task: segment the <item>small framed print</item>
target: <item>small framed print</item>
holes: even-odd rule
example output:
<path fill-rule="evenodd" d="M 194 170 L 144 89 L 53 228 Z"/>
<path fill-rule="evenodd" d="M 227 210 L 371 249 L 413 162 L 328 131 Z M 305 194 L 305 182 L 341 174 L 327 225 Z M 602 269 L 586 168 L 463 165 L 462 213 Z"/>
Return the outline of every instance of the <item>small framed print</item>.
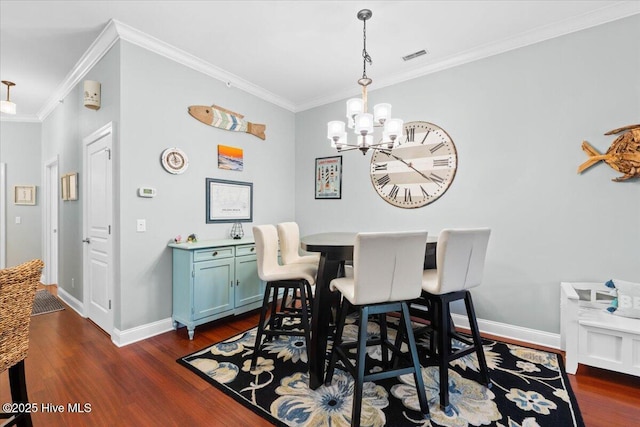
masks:
<path fill-rule="evenodd" d="M 248 222 L 252 221 L 253 183 L 206 178 L 206 223 Z"/>
<path fill-rule="evenodd" d="M 36 186 L 32 185 L 18 185 L 14 187 L 14 205 L 36 205 Z"/>
<path fill-rule="evenodd" d="M 78 200 L 78 174 L 76 173 L 67 174 L 69 179 L 68 182 L 69 187 L 68 194 L 68 200 L 73 201 Z"/>
<path fill-rule="evenodd" d="M 333 157 L 316 158 L 315 169 L 315 199 L 341 199 L 342 175 L 342 156 L 335 156 Z"/>
<path fill-rule="evenodd" d="M 63 201 L 73 201 L 78 200 L 78 173 L 69 173 L 61 176 L 61 197 Z"/>
<path fill-rule="evenodd" d="M 218 168 L 223 169 L 237 171 L 243 171 L 243 149 L 235 147 L 220 145 L 218 145 Z"/>

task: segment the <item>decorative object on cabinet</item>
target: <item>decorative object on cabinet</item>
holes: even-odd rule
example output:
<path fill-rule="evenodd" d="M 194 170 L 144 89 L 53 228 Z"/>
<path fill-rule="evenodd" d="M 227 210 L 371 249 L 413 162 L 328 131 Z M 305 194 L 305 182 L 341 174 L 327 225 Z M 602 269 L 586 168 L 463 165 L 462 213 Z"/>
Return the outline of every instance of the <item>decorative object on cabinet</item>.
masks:
<path fill-rule="evenodd" d="M 205 124 L 225 130 L 248 133 L 263 140 L 267 139 L 265 133 L 266 128 L 266 124 L 256 124 L 243 120 L 244 116 L 240 114 L 215 105 L 207 106 L 201 106 L 193 105 L 188 107 L 189 114 L 196 119 Z"/>
<path fill-rule="evenodd" d="M 14 205 L 36 205 L 36 185 L 15 185 L 14 188 Z"/>
<path fill-rule="evenodd" d="M 218 145 L 218 168 L 221 169 L 237 171 L 243 171 L 243 150 L 240 148 L 232 147 L 230 146 Z"/>
<path fill-rule="evenodd" d="M 197 236 L 194 234 L 190 234 L 187 238 L 187 243 L 196 243 L 197 241 Z"/>
<path fill-rule="evenodd" d="M 371 64 L 372 60 L 366 49 L 366 21 L 372 17 L 371 9 L 363 9 L 358 12 L 357 18 L 363 22 L 363 71 L 362 76 L 357 82 L 362 88 L 362 97 L 347 100 L 347 126 L 354 131 L 357 136 L 357 144 L 349 144 L 344 121 L 330 121 L 327 126 L 328 132 L 327 136 L 331 142 L 331 146 L 340 151 L 346 151 L 358 149 L 364 154 L 370 149 L 385 149 L 390 150 L 397 142 L 402 133 L 403 121 L 399 119 L 391 118 L 391 105 L 386 103 L 376 104 L 372 115 L 367 110 L 367 88 L 373 81 L 367 77 L 366 70 L 367 63 Z M 382 138 L 379 143 L 373 144 L 373 137 L 374 127 L 383 127 Z"/>
<path fill-rule="evenodd" d="M 182 241 L 182 237 L 181 235 L 177 235 L 173 240 L 174 240 L 174 243 L 181 243 Z"/>
<path fill-rule="evenodd" d="M 455 176 L 457 168 L 457 152 L 453 141 L 446 131 L 434 124 L 422 121 L 407 122 L 404 126 L 404 137 L 390 150 L 376 150 L 371 159 L 370 175 L 372 184 L 379 196 L 394 206 L 402 208 L 418 208 L 432 203 L 444 194 L 450 186 Z"/>
<path fill-rule="evenodd" d="M 590 158 L 579 166 L 578 173 L 582 172 L 602 160 L 612 168 L 617 171 L 625 175 L 611 180 L 617 182 L 640 176 L 640 124 L 634 124 L 609 131 L 604 135 L 612 135 L 625 132 L 616 138 L 604 155 L 599 152 L 585 140 L 582 144 L 582 149 Z"/>
<path fill-rule="evenodd" d="M 237 222 L 233 224 L 233 225 L 230 232 L 230 237 L 233 239 L 241 239 L 244 235 L 243 226 L 242 228 L 242 223 L 238 222 Z"/>
<path fill-rule="evenodd" d="M 333 157 L 316 158 L 315 163 L 315 199 L 341 199 L 342 179 L 342 156 L 335 156 Z"/>
<path fill-rule="evenodd" d="M 252 221 L 253 183 L 206 178 L 206 223 L 248 222 Z"/>
<path fill-rule="evenodd" d="M 83 85 L 84 89 L 84 106 L 90 109 L 96 110 L 100 109 L 101 105 L 101 86 L 100 82 L 88 80 L 86 80 Z"/>
<path fill-rule="evenodd" d="M 7 86 L 7 97 L 6 101 L 4 100 L 0 101 L 0 112 L 8 114 L 15 115 L 17 111 L 16 104 L 10 101 L 10 88 L 16 84 L 10 81 L 3 80 L 2 83 Z"/>
<path fill-rule="evenodd" d="M 265 284 L 258 278 L 256 250 L 253 239 L 204 241 L 193 244 L 169 244 L 173 253 L 173 312 L 172 317 L 174 329 L 183 324 L 187 327 L 189 338 L 193 339 L 195 327 L 202 324 L 224 317 L 243 313 L 261 307 Z"/>
<path fill-rule="evenodd" d="M 188 167 L 189 162 L 186 154 L 182 150 L 178 148 L 173 147 L 165 149 L 161 156 L 161 163 L 165 170 L 170 173 L 175 174 L 180 174 L 184 172 Z"/>

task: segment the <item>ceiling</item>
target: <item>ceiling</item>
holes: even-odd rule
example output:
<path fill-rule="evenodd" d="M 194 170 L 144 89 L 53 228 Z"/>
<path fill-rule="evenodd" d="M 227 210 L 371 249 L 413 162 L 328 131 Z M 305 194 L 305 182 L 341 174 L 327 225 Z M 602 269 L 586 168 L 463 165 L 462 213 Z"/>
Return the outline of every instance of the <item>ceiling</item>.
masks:
<path fill-rule="evenodd" d="M 79 62 L 111 20 L 122 24 L 131 33 L 153 41 L 160 40 L 183 56 L 193 57 L 217 70 L 216 77 L 263 97 L 292 111 L 300 111 L 358 93 L 357 79 L 362 75 L 362 22 L 355 17 L 360 9 L 367 8 L 373 10 L 373 17 L 367 23 L 367 49 L 374 62 L 367 69 L 367 75 L 373 79 L 372 90 L 422 75 L 634 14 L 640 13 L 640 1 L 271 1 L 15 1 L 1 0 L 0 5 L 0 78 L 17 83 L 11 91 L 11 100 L 17 104 L 18 115 L 3 119 L 24 120 L 42 120 L 48 113 L 46 103 L 65 96 L 64 88 L 77 71 Z M 427 55 L 405 62 L 400 57 L 422 49 L 428 50 Z M 3 84 L 1 98 L 6 100 L 6 89 Z M 167 81 L 167 90 L 176 83 Z"/>

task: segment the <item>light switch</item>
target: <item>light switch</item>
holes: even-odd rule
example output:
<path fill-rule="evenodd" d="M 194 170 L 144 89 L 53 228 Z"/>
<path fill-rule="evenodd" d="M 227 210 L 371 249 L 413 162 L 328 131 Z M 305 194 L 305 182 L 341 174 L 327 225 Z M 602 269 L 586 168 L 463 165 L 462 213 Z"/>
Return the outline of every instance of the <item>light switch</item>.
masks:
<path fill-rule="evenodd" d="M 145 232 L 146 230 L 146 220 L 144 219 L 137 219 L 137 232 Z"/>
<path fill-rule="evenodd" d="M 20 216 L 16 216 L 15 219 L 15 223 L 17 224 L 21 224 L 21 218 Z"/>

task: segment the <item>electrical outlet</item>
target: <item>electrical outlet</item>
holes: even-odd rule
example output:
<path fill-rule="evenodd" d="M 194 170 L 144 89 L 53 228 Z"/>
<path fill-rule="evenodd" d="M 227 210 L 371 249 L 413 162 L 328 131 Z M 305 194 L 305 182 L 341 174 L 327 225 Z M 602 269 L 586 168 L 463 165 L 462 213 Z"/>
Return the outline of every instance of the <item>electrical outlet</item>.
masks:
<path fill-rule="evenodd" d="M 17 224 L 21 224 L 21 218 L 20 216 L 16 216 L 15 219 L 15 223 Z"/>
<path fill-rule="evenodd" d="M 146 230 L 146 220 L 144 219 L 137 219 L 137 232 L 145 232 Z"/>

